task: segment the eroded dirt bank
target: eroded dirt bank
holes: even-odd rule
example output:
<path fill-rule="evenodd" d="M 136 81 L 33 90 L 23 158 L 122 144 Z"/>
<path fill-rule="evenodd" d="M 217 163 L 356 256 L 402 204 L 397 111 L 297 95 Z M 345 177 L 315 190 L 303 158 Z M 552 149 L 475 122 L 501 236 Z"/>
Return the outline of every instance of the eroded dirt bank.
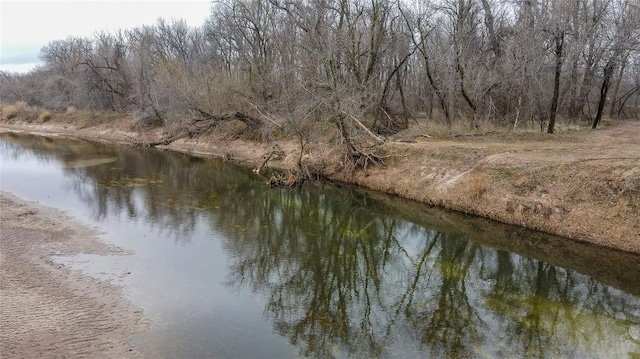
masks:
<path fill-rule="evenodd" d="M 57 254 L 91 253 L 104 255 L 122 254 L 120 250 L 108 246 L 96 239 L 96 233 L 75 221 L 60 211 L 25 201 L 0 190 L 0 358 L 135 358 L 141 356 L 131 345 L 129 337 L 140 329 L 141 311 L 123 298 L 121 291 L 116 287 L 70 270 L 52 261 L 51 256 Z"/>
<path fill-rule="evenodd" d="M 385 158 L 385 165 L 370 166 L 366 171 L 343 171 L 341 165 L 344 158 L 342 149 L 335 146 L 312 144 L 304 157 L 305 164 L 331 179 L 352 183 L 422 202 L 530 228 L 625 251 L 640 253 L 640 121 L 627 121 L 594 131 L 578 131 L 552 135 L 533 133 L 514 133 L 435 138 L 427 136 L 406 136 L 389 139 L 380 149 Z M 261 143 L 225 138 L 222 134 L 211 133 L 205 136 L 179 139 L 164 148 L 199 154 L 221 156 L 256 165 L 262 162 L 262 156 L 276 144 L 285 152 L 284 158 L 268 164 L 285 170 L 294 168 L 299 156 L 296 141 L 275 141 Z M 54 133 L 103 141 L 127 143 L 142 140 L 151 142 L 163 138 L 162 129 L 140 133 L 130 130 L 125 119 L 95 126 L 78 125 L 53 121 L 42 124 L 19 122 L 0 122 L 1 128 L 49 134 Z"/>

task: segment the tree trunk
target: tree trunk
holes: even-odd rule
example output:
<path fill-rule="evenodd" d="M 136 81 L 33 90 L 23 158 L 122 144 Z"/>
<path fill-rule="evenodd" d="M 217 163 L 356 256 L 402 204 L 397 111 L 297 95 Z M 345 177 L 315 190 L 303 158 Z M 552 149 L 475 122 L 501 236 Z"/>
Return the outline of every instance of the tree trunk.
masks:
<path fill-rule="evenodd" d="M 432 88 L 433 88 L 445 115 L 446 122 L 448 126 L 451 126 L 451 117 L 449 107 L 445 95 L 441 90 L 436 82 L 432 73 L 431 68 L 430 61 L 427 52 L 423 49 L 419 49 L 421 53 L 424 60 L 427 77 Z"/>
<path fill-rule="evenodd" d="M 613 56 L 608 62 L 604 69 L 603 80 L 602 85 L 600 91 L 600 97 L 597 111 L 596 116 L 593 122 L 592 129 L 596 129 L 598 125 L 601 120 L 604 108 L 606 101 L 607 95 L 610 85 L 610 80 L 614 71 L 615 65 L 615 61 Z"/>
<path fill-rule="evenodd" d="M 563 30 L 555 36 L 555 53 L 556 61 L 554 81 L 554 89 L 550 112 L 549 121 L 547 132 L 551 134 L 554 133 L 555 126 L 559 99 L 560 75 L 561 77 L 562 61 L 564 38 L 565 34 Z"/>

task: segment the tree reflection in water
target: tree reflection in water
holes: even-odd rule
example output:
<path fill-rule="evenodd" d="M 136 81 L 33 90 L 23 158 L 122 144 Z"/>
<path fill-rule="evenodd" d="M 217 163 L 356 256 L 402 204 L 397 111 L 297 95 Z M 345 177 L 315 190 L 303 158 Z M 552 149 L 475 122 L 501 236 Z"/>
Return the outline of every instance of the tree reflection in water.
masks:
<path fill-rule="evenodd" d="M 626 343 L 622 350 L 639 350 L 624 331 L 627 321 L 638 321 L 639 300 L 579 273 L 551 265 L 542 261 L 482 246 L 455 233 L 440 232 L 394 217 L 392 209 L 363 197 L 346 198 L 329 186 L 299 190 L 271 190 L 258 194 L 260 205 L 244 206 L 252 201 L 252 196 L 241 197 L 225 206 L 225 212 L 216 217 L 216 228 L 226 228 L 231 239 L 226 245 L 234 259 L 229 278 L 229 285 L 251 287 L 254 292 L 264 294 L 267 302 L 265 313 L 273 320 L 276 331 L 302 347 L 305 355 L 327 357 L 345 354 L 382 357 L 427 355 L 431 357 L 462 358 L 483 356 L 555 357 L 609 356 L 610 341 L 623 339 Z M 587 325 L 593 323 L 604 322 L 610 333 Z M 248 223 L 246 227 L 225 227 L 223 223 Z"/>
<path fill-rule="evenodd" d="M 640 343 L 631 333 L 640 330 L 640 305 L 638 285 L 632 282 L 640 270 L 639 257 L 619 254 L 592 255 L 588 247 L 559 251 L 561 241 L 535 233 L 444 213 L 430 214 L 399 201 L 386 201 L 353 189 L 341 189 L 329 184 L 313 183 L 301 189 L 268 189 L 249 170 L 226 163 L 169 152 L 139 150 L 74 141 L 53 143 L 42 137 L 3 135 L 3 150 L 15 157 L 26 150 L 44 161 L 64 162 L 77 158 L 116 157 L 115 163 L 64 169 L 73 180 L 74 191 L 93 208 L 98 219 L 114 213 L 145 221 L 172 233 L 175 239 L 187 241 L 197 221 L 207 221 L 212 229 L 228 238 L 224 245 L 232 261 L 228 276 L 229 287 L 247 287 L 264 299 L 264 313 L 273 323 L 274 330 L 299 348 L 302 354 L 313 357 L 441 357 L 445 358 L 494 357 L 621 357 L 640 354 Z M 550 262 L 565 263 L 580 271 L 563 268 Z M 610 269 L 610 274 L 593 269 L 599 267 Z M 616 283 L 626 292 L 603 283 Z M 572 253 L 584 253 L 583 261 Z"/>

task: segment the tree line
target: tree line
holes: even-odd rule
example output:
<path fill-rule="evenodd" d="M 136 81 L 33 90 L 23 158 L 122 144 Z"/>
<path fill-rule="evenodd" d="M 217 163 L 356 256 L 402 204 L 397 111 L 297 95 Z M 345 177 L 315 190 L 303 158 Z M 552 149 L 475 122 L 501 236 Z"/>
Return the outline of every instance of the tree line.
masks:
<path fill-rule="evenodd" d="M 26 74 L 1 73 L 0 95 L 3 102 L 21 101 L 53 110 L 63 110 L 71 106 L 92 111 L 133 112 L 137 126 L 169 125 L 187 118 L 222 121 L 227 113 L 242 113 L 259 125 L 280 127 L 301 136 L 318 123 L 336 126 L 345 140 L 362 130 L 374 138 L 407 128 L 412 121 L 436 121 L 450 126 L 454 121 L 473 128 L 486 121 L 508 127 L 528 126 L 552 133 L 559 119 L 597 126 L 603 117 L 636 118 L 640 112 L 640 4 L 635 0 L 221 0 L 212 2 L 209 18 L 201 27 L 189 27 L 184 21 L 159 19 L 155 25 L 53 41 L 41 49 L 42 66 Z"/>

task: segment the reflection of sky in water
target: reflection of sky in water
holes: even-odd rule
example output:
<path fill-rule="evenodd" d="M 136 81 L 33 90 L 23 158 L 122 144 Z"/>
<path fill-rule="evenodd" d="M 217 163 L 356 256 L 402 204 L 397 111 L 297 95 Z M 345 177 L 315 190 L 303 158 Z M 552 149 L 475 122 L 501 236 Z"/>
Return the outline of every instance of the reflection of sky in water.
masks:
<path fill-rule="evenodd" d="M 450 228 L 411 210 L 411 221 L 396 208 L 356 191 L 339 190 L 329 185 L 311 185 L 302 189 L 268 189 L 246 170 L 216 161 L 200 161 L 184 155 L 73 142 L 61 147 L 30 137 L 10 137 L 0 141 L 0 188 L 66 211 L 105 232 L 103 237 L 110 243 L 135 251 L 133 255 L 104 257 L 83 254 L 58 260 L 98 277 L 110 279 L 123 286 L 127 296 L 154 322 L 150 330 L 135 337 L 141 348 L 170 357 L 295 357 L 299 351 L 311 356 L 458 357 L 623 357 L 640 352 L 640 299 L 577 272 L 483 245 L 482 233 L 494 231 L 491 226 L 481 227 L 474 242 L 455 227 L 466 228 L 459 216 L 444 219 L 456 225 L 445 232 L 427 228 L 420 221 Z M 88 167 L 62 168 L 64 163 L 87 164 L 95 158 L 114 158 L 118 161 Z M 504 240 L 491 239 L 503 247 L 526 232 L 519 231 Z M 19 150 L 21 144 L 32 150 Z M 510 233 L 502 228 L 495 233 Z"/>
<path fill-rule="evenodd" d="M 122 286 L 128 298 L 136 305 L 143 308 L 146 316 L 153 321 L 152 329 L 136 336 L 136 343 L 144 350 L 167 357 L 183 358 L 212 357 L 294 357 L 295 351 L 284 338 L 274 334 L 269 323 L 264 320 L 262 304 L 247 290 L 230 290 L 225 283 L 229 263 L 221 244 L 221 234 L 211 230 L 206 221 L 200 219 L 187 238 L 178 238 L 175 232 L 162 223 L 149 223 L 137 217 L 131 217 L 122 211 L 109 211 L 110 215 L 95 223 L 96 210 L 78 198 L 69 182 L 69 178 L 55 161 L 42 161 L 29 152 L 22 152 L 19 158 L 8 158 L 3 150 L 0 154 L 0 189 L 12 192 L 24 198 L 62 209 L 104 232 L 103 239 L 127 250 L 134 250 L 136 254 L 124 256 L 99 256 L 82 254 L 56 260 L 100 278 L 111 280 Z M 135 194 L 133 202 L 139 210 L 144 209 L 145 201 L 141 196 Z M 79 185 L 91 187 L 88 181 Z"/>
<path fill-rule="evenodd" d="M 59 166 L 52 162 L 44 161 L 38 161 L 36 157 L 27 152 L 16 159 L 11 159 L 4 156 L 0 157 L 0 184 L 4 190 L 8 190 L 26 198 L 35 199 L 48 205 L 64 209 L 80 208 L 81 202 L 74 196 L 70 196 L 68 192 L 68 181 L 63 174 L 62 170 Z"/>

